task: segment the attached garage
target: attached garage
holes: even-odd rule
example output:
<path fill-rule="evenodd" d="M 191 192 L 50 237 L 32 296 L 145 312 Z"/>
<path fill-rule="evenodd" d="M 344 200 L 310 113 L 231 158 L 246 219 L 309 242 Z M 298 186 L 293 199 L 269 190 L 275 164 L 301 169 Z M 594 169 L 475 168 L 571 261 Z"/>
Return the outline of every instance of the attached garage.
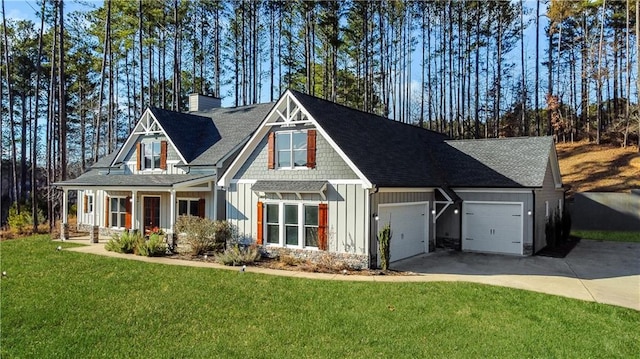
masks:
<path fill-rule="evenodd" d="M 390 261 L 392 262 L 427 252 L 428 248 L 428 234 L 429 202 L 415 202 L 409 203 L 379 204 L 378 208 L 378 230 L 382 229 L 386 224 L 391 223 L 392 234 L 390 252 Z"/>
<path fill-rule="evenodd" d="M 523 255 L 523 203 L 517 202 L 472 202 L 466 201 L 463 203 L 462 220 L 462 251 L 469 251 L 512 254 Z"/>

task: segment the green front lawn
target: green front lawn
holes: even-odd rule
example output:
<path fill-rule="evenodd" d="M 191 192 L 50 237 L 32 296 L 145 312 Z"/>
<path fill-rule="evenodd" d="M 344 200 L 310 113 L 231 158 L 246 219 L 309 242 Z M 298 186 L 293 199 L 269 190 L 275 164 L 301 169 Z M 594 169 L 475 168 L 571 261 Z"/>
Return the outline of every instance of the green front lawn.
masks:
<path fill-rule="evenodd" d="M 632 242 L 640 242 L 640 232 L 636 231 L 572 231 L 571 235 L 584 239 L 600 240 L 605 241 Z"/>
<path fill-rule="evenodd" d="M 68 247 L 72 244 L 47 241 L 46 237 L 0 242 L 1 270 L 8 273 L 1 280 L 0 314 L 1 318 L 1 358 L 130 357 L 310 358 L 495 357 L 634 357 L 640 350 L 640 311 L 512 289 L 465 283 L 389 283 L 326 281 L 262 275 L 231 271 L 161 265 L 55 250 L 56 246 Z"/>

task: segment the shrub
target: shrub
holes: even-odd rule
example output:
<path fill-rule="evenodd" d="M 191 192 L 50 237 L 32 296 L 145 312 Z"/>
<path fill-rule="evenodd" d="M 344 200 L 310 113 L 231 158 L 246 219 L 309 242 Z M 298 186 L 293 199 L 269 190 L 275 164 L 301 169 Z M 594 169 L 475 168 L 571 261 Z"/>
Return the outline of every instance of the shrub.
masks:
<path fill-rule="evenodd" d="M 381 255 L 381 266 L 382 270 L 387 270 L 390 260 L 390 242 L 392 235 L 391 227 L 390 222 L 380 230 L 378 234 L 378 239 Z"/>
<path fill-rule="evenodd" d="M 21 210 L 18 214 L 17 207 L 17 203 L 15 202 L 9 207 L 8 219 L 7 219 L 9 227 L 19 235 L 24 234 L 28 232 L 32 229 L 33 222 L 33 218 L 31 213 L 31 209 L 30 205 L 21 204 Z M 45 221 L 45 217 L 43 212 L 39 207 L 37 213 L 38 223 L 43 224 Z"/>
<path fill-rule="evenodd" d="M 209 251 L 216 250 L 220 251 L 224 249 L 226 243 L 232 235 L 231 225 L 225 221 L 214 221 L 203 218 L 191 216 L 180 216 L 176 223 L 176 230 L 179 234 L 179 238 L 184 240 L 190 247 L 190 251 L 192 255 L 201 255 Z"/>
<path fill-rule="evenodd" d="M 162 236 L 157 234 L 150 235 L 148 240 L 143 239 L 139 241 L 136 250 L 136 254 L 138 255 L 150 257 L 161 256 L 165 254 L 167 250 L 167 246 Z"/>
<path fill-rule="evenodd" d="M 114 234 L 107 244 L 105 246 L 105 250 L 121 253 L 134 253 L 139 244 L 144 241 L 143 237 L 137 232 L 132 233 L 128 232 L 124 232 L 120 234 Z"/>
<path fill-rule="evenodd" d="M 246 247 L 242 247 L 238 245 L 234 245 L 227 248 L 224 252 L 215 254 L 215 258 L 216 262 L 226 265 L 230 265 L 234 266 L 237 265 L 250 264 L 255 262 L 259 260 L 261 256 L 259 248 L 257 245 L 253 245 Z"/>

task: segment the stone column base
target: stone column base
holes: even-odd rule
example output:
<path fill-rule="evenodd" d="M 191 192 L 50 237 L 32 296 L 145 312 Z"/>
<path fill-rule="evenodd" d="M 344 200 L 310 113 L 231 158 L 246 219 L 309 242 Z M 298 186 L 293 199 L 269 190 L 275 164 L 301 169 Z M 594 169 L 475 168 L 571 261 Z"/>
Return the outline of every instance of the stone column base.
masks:
<path fill-rule="evenodd" d="M 98 243 L 99 235 L 99 226 L 92 226 L 90 232 L 90 239 L 91 243 Z"/>
<path fill-rule="evenodd" d="M 69 227 L 68 223 L 61 223 L 61 229 L 60 236 L 61 240 L 65 240 L 69 239 Z"/>

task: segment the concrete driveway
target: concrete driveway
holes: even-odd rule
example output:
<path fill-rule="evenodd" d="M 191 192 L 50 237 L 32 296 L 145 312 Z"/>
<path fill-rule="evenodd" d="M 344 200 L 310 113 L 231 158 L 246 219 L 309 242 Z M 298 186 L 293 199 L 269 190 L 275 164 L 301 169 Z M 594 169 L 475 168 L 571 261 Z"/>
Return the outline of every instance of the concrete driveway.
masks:
<path fill-rule="evenodd" d="M 391 264 L 392 269 L 414 272 L 434 280 L 475 282 L 523 289 L 602 303 L 611 304 L 640 310 L 640 243 L 607 242 L 587 240 L 582 240 L 566 258 L 532 257 L 519 257 L 502 255 L 480 254 L 441 250 L 400 261 Z"/>

